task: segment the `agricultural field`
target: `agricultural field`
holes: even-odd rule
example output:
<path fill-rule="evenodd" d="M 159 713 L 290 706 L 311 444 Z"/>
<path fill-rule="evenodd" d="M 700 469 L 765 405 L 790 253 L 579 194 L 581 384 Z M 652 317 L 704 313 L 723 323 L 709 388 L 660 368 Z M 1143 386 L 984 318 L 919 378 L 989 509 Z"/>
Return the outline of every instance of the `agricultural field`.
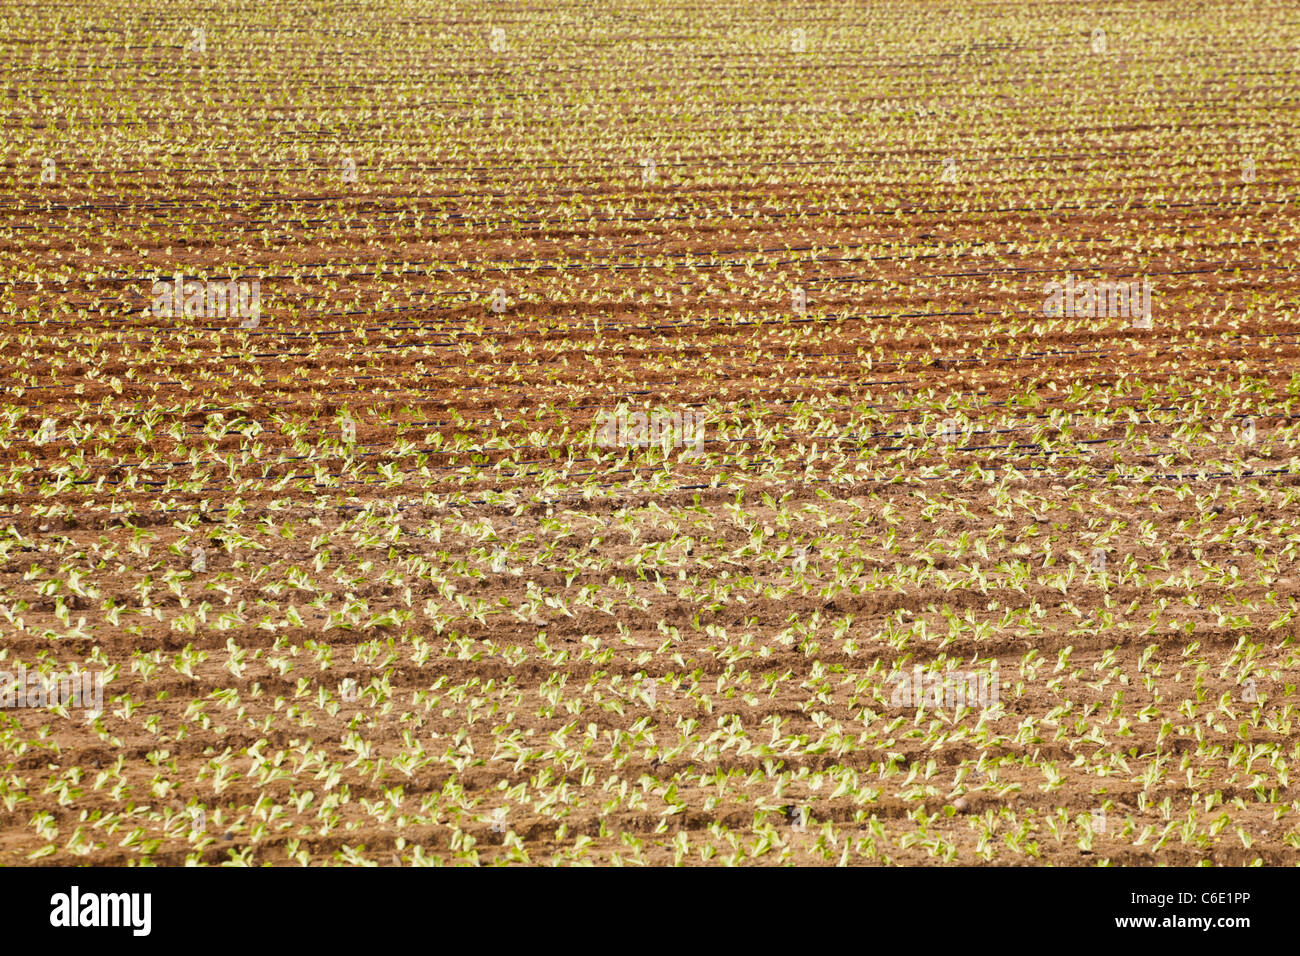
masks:
<path fill-rule="evenodd" d="M 1296 865 L 1300 860 L 1299 586 L 1300 582 L 1300 154 L 1300 8 L 1283 0 L 1144 4 L 920 2 L 556 3 L 74 0 L 0 8 L 4 141 L 0 156 L 0 865 Z"/>

